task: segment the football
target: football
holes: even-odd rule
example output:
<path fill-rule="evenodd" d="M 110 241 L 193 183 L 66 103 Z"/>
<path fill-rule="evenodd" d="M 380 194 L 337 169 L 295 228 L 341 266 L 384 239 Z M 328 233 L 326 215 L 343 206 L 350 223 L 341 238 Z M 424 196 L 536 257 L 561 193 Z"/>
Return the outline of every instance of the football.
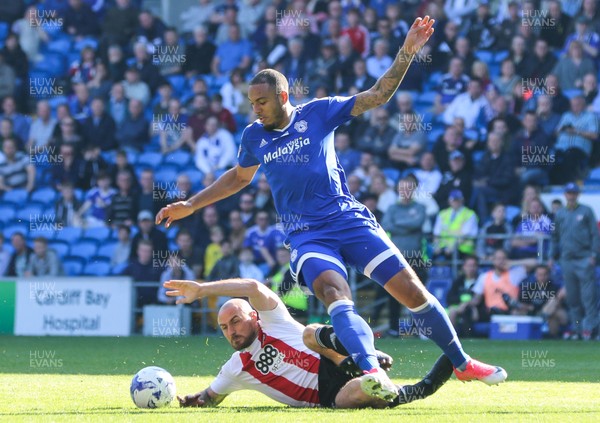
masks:
<path fill-rule="evenodd" d="M 140 408 L 160 408 L 169 405 L 176 395 L 176 389 L 174 380 L 170 373 L 160 367 L 154 366 L 150 366 L 142 369 L 133 377 L 130 388 L 131 397 L 136 406 Z"/>

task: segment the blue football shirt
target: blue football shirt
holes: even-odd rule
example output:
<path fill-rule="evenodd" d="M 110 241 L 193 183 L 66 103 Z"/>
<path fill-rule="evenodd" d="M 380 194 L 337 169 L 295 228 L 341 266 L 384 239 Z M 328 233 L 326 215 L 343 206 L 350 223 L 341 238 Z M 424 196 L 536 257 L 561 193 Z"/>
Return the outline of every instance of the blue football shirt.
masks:
<path fill-rule="evenodd" d="M 249 167 L 261 164 L 271 188 L 280 221 L 280 227 L 287 236 L 297 231 L 305 231 L 312 227 L 317 227 L 351 210 L 361 211 L 365 208 L 349 192 L 344 171 L 338 160 L 334 147 L 334 131 L 338 126 L 354 117 L 350 114 L 356 97 L 340 97 L 336 96 L 314 100 L 295 107 L 288 125 L 283 129 L 267 131 L 258 120 L 246 127 L 242 135 L 238 159 L 240 167 Z"/>

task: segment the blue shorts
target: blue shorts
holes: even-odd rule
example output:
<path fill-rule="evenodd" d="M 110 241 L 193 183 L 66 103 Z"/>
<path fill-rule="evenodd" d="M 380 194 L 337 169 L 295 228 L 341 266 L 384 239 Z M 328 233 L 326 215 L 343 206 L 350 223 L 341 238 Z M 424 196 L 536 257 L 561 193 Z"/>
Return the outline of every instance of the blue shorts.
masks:
<path fill-rule="evenodd" d="M 309 289 L 313 291 L 312 285 L 317 276 L 325 270 L 334 270 L 347 279 L 347 265 L 383 286 L 395 275 L 400 271 L 409 266 L 399 250 L 392 242 L 371 213 L 365 207 L 364 211 L 349 211 L 319 227 L 291 234 L 287 241 L 291 250 L 290 267 L 291 274 L 296 281 L 305 283 Z"/>

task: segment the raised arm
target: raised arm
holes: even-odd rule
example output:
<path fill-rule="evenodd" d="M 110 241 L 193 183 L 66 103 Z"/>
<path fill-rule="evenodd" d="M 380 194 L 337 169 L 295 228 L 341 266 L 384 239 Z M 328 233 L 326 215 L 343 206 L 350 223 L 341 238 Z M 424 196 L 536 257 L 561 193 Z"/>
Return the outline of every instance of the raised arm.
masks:
<path fill-rule="evenodd" d="M 168 205 L 160 210 L 156 217 L 156 224 L 158 225 L 167 218 L 166 225 L 167 229 L 173 221 L 187 217 L 199 209 L 235 194 L 248 185 L 252 180 L 259 166 L 243 167 L 237 166 L 227 171 L 212 184 L 204 189 L 188 200 L 176 202 Z"/>
<path fill-rule="evenodd" d="M 185 297 L 177 300 L 176 304 L 191 303 L 197 299 L 209 296 L 247 297 L 252 307 L 258 311 L 266 311 L 273 310 L 281 301 L 273 291 L 258 281 L 251 279 L 246 279 L 236 278 L 207 283 L 198 283 L 193 281 L 173 280 L 165 282 L 163 286 L 169 290 L 165 294 L 172 297 L 179 296 Z"/>
<path fill-rule="evenodd" d="M 411 63 L 414 56 L 428 40 L 434 31 L 433 25 L 436 21 L 426 16 L 423 18 L 417 18 L 411 27 L 406 37 L 404 44 L 398 53 L 394 61 L 390 67 L 377 81 L 373 87 L 356 95 L 355 103 L 351 112 L 352 116 L 357 116 L 369 110 L 380 106 L 388 102 L 398 88 Z"/>

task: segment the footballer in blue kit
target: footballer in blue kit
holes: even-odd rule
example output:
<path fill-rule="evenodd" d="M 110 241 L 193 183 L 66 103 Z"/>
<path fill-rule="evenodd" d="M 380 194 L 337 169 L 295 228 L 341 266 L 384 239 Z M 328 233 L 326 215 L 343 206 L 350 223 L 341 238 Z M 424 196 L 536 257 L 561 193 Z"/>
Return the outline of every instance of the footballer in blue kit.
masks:
<path fill-rule="evenodd" d="M 444 309 L 436 298 L 429 293 L 370 212 L 349 193 L 344 172 L 334 150 L 334 131 L 340 125 L 354 117 L 388 102 L 398 88 L 415 54 L 432 35 L 434 20 L 425 17 L 416 19 L 393 63 L 372 88 L 350 97 L 332 97 L 317 99 L 295 107 L 290 104 L 288 83 L 284 75 L 272 69 L 260 70 L 249 83 L 248 97 L 258 120 L 247 126 L 243 133 L 238 158 L 238 165 L 226 172 L 215 182 L 188 200 L 170 204 L 157 214 L 156 223 L 160 224 L 165 218 L 167 226 L 203 207 L 238 192 L 251 182 L 259 167 L 263 169 L 271 188 L 277 210 L 291 253 L 291 272 L 296 280 L 302 280 L 327 308 L 335 334 L 365 374 L 361 379 L 361 387 L 366 394 L 391 402 L 398 394 L 396 387 L 379 365 L 376 355 L 372 330 L 356 311 L 347 281 L 346 265 L 351 266 L 377 282 L 413 313 L 415 325 L 441 348 L 453 364 L 457 378 L 464 381 L 479 380 L 488 384 L 496 384 L 505 380 L 507 375 L 504 369 L 477 361 L 466 354 Z M 327 336 L 320 336 L 323 346 L 329 348 Z"/>

